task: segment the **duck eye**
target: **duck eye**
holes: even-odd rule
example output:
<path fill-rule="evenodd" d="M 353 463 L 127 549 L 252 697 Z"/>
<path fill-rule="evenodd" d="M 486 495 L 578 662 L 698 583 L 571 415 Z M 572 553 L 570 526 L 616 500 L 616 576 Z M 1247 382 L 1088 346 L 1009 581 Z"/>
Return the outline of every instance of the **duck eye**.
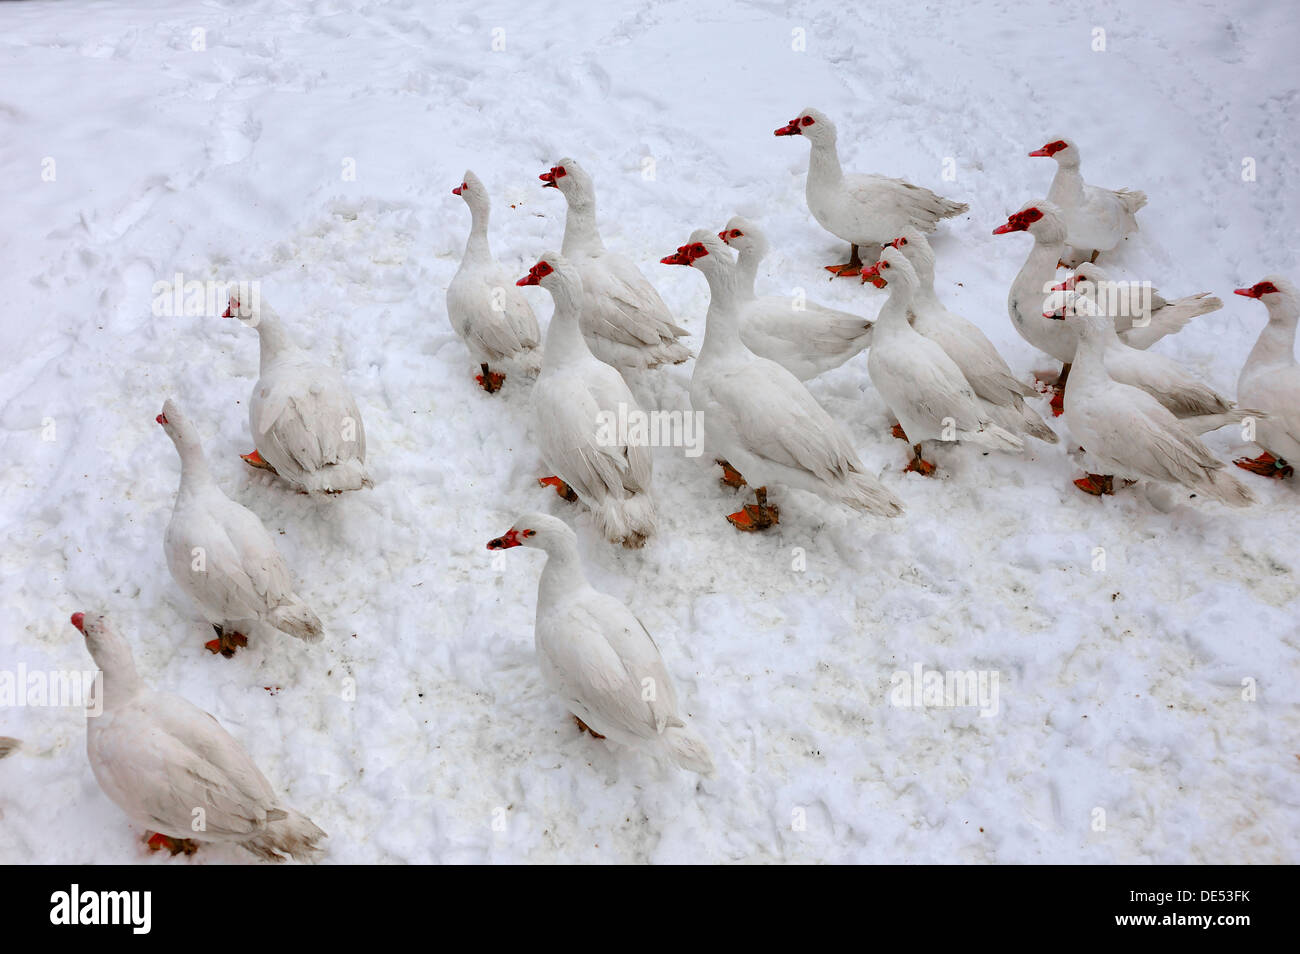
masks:
<path fill-rule="evenodd" d="M 524 538 L 531 537 L 536 535 L 536 531 L 532 529 L 526 529 L 523 533 Z"/>
<path fill-rule="evenodd" d="M 811 125 L 815 122 L 813 118 L 809 116 L 804 116 L 801 121 L 801 124 L 806 127 Z"/>
<path fill-rule="evenodd" d="M 908 245 L 908 241 L 904 236 L 901 240 L 900 244 L 903 245 Z"/>

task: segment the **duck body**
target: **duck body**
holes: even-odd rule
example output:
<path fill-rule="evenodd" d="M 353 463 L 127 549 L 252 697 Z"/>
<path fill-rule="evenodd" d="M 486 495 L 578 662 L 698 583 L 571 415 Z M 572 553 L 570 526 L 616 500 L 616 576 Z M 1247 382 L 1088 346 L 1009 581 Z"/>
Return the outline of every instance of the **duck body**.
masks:
<path fill-rule="evenodd" d="M 756 296 L 754 289 L 757 269 L 768 248 L 767 239 L 753 222 L 734 216 L 720 235 L 729 246 L 737 250 L 738 302 L 741 323 L 740 332 L 742 343 L 756 355 L 779 363 L 802 382 L 837 368 L 870 346 L 872 321 L 848 312 L 829 308 L 796 297 Z"/>
<path fill-rule="evenodd" d="M 542 177 L 546 184 L 558 188 L 566 197 L 567 209 L 561 254 L 578 271 L 583 288 L 579 325 L 594 357 L 618 369 L 645 369 L 684 362 L 692 356 L 691 350 L 677 339 L 689 333 L 676 324 L 661 297 L 632 261 L 605 248 L 597 227 L 594 185 L 586 171 L 574 160 L 566 157 Z"/>
<path fill-rule="evenodd" d="M 508 533 L 488 544 L 498 550 L 520 545 L 544 549 L 548 558 L 539 580 L 535 628 L 535 642 L 539 667 L 548 686 L 589 730 L 623 745 L 649 750 L 686 769 L 709 776 L 715 768 L 707 745 L 681 712 L 674 683 L 657 645 L 641 621 L 620 601 L 591 587 L 582 570 L 573 531 L 558 519 L 542 514 L 522 515 Z"/>
<path fill-rule="evenodd" d="M 371 485 L 365 467 L 366 445 L 364 425 L 355 400 L 336 370 L 317 363 L 295 344 L 277 313 L 263 303 L 240 311 L 240 303 L 233 296 L 226 316 L 235 315 L 258 330 L 260 345 L 260 372 L 249 403 L 249 422 L 258 455 L 283 479 L 302 492 L 311 494 L 338 493 Z"/>
<path fill-rule="evenodd" d="M 1300 463 L 1300 368 L 1295 357 L 1296 326 L 1300 318 L 1300 294 L 1293 283 L 1279 275 L 1272 275 L 1253 286 L 1237 290 L 1237 294 L 1261 300 L 1268 310 L 1268 321 L 1247 358 L 1238 381 L 1238 397 L 1242 402 L 1261 409 L 1268 416 L 1255 421 L 1255 440 L 1269 455 L 1286 465 Z"/>
<path fill-rule="evenodd" d="M 193 423 L 170 399 L 157 419 L 176 445 L 182 461 L 181 482 L 164 538 L 166 562 L 174 580 L 196 604 L 207 621 L 221 634 L 261 635 L 272 630 L 310 642 L 320 641 L 324 630 L 318 617 L 294 592 L 288 567 L 258 516 L 225 495 L 210 474 Z M 228 644 L 223 644 L 223 651 L 234 651 Z"/>
<path fill-rule="evenodd" d="M 490 202 L 486 189 L 472 171 L 467 171 L 461 185 L 454 190 L 470 207 L 472 218 L 471 230 L 462 260 L 446 291 L 447 314 L 452 327 L 467 347 L 475 364 L 481 367 L 513 362 L 529 373 L 537 373 L 541 365 L 540 333 L 536 317 L 527 299 L 514 282 L 514 276 L 492 256 L 488 238 Z M 487 390 L 493 390 L 489 371 L 479 383 Z"/>
<path fill-rule="evenodd" d="M 650 489 L 653 465 L 649 447 L 624 440 L 625 435 L 602 433 L 602 421 L 618 420 L 620 407 L 626 409 L 624 416 L 643 414 L 618 370 L 593 356 L 580 329 L 578 317 L 584 295 L 579 270 L 560 255 L 548 252 L 523 282 L 543 285 L 555 297 L 555 309 L 547 334 L 544 362 L 532 395 L 540 451 L 547 465 L 589 508 L 606 539 L 630 547 L 641 547 L 658 524 Z"/>
<path fill-rule="evenodd" d="M 1125 189 L 1114 190 L 1090 185 L 1081 176 L 1078 147 L 1071 140 L 1062 138 L 1053 141 L 1029 155 L 1051 157 L 1057 161 L 1057 169 L 1046 197 L 1061 210 L 1067 229 L 1066 243 L 1072 248 L 1067 257 L 1076 260 L 1085 260 L 1096 253 L 1112 250 L 1129 234 L 1139 230 L 1135 215 L 1148 201 L 1144 192 Z"/>
<path fill-rule="evenodd" d="M 103 712 L 87 721 L 87 755 L 100 789 L 137 825 L 175 840 L 240 844 L 266 860 L 281 861 L 287 856 L 309 858 L 321 850 L 317 844 L 326 834 L 305 816 L 284 805 L 241 744 L 210 715 L 178 695 L 152 690 L 138 677 L 128 644 L 102 616 L 91 620 L 77 613 L 73 623 L 86 634 L 88 648 L 103 673 Z"/>
<path fill-rule="evenodd" d="M 746 349 L 741 340 L 735 264 L 727 247 L 712 231 L 698 230 L 691 235 L 691 242 L 665 263 L 693 265 L 703 271 L 711 288 L 705 341 L 694 368 L 690 388 L 691 405 L 703 420 L 705 441 L 716 456 L 729 462 L 755 489 L 777 483 L 811 492 L 862 511 L 890 517 L 902 512 L 902 503 L 868 472 L 844 432 L 789 370 Z"/>

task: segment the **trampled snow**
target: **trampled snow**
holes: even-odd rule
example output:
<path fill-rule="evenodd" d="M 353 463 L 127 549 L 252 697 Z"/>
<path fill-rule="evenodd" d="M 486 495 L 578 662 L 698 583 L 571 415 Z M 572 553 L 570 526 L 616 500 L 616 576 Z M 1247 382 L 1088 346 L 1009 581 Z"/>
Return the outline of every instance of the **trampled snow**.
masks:
<path fill-rule="evenodd" d="M 771 134 L 809 104 L 836 120 L 845 169 L 900 175 L 972 206 L 936 233 L 938 292 L 950 308 L 980 324 L 1022 378 L 1056 368 L 1014 333 L 1004 300 L 1030 240 L 989 233 L 1026 200 L 1045 195 L 1055 164 L 1025 154 L 1063 133 L 1078 141 L 1089 181 L 1146 190 L 1141 232 L 1101 260 L 1117 278 L 1152 281 L 1169 296 L 1212 290 L 1226 306 L 1157 346 L 1230 396 L 1265 310 L 1230 291 L 1276 270 L 1298 279 L 1300 129 L 1293 55 L 1300 15 L 1283 4 L 965 4 L 549 3 L 543 12 L 495 2 L 65 3 L 0 7 L 3 312 L 4 624 L 0 671 L 84 670 L 91 665 L 69 613 L 107 612 L 130 637 L 142 675 L 214 713 L 246 746 L 285 799 L 330 832 L 327 861 L 1296 862 L 1299 858 L 1297 486 L 1241 474 L 1263 501 L 1244 513 L 1194 499 L 1163 515 L 1134 492 L 1088 498 L 1070 484 L 1085 471 L 1076 440 L 1031 445 L 1024 458 L 942 446 L 937 480 L 902 473 L 907 453 L 859 358 L 810 385 L 908 511 L 894 522 L 859 516 L 800 492 L 772 489 L 782 522 L 766 535 L 739 535 L 722 518 L 746 499 L 719 485 L 711 456 L 655 449 L 661 533 L 641 552 L 602 543 L 586 514 L 541 487 L 525 378 L 511 376 L 498 396 L 482 393 L 442 303 L 469 228 L 469 211 L 450 191 L 472 167 L 493 194 L 493 251 L 522 274 L 562 237 L 564 199 L 536 178 L 561 156 L 577 156 L 595 177 L 605 244 L 637 260 L 699 346 L 708 291 L 699 273 L 657 265 L 697 227 L 719 228 L 736 212 L 762 223 L 774 244 L 760 287 L 874 315 L 885 293 L 825 278 L 847 250 L 814 223 L 802 197 L 808 143 Z M 720 773 L 704 782 L 581 734 L 536 671 L 531 632 L 541 553 L 484 549 L 521 512 L 543 508 L 574 524 L 593 583 L 626 600 L 658 640 L 691 718 L 712 745 Z M 255 333 L 216 316 L 154 316 L 152 289 L 180 272 L 187 280 L 254 279 L 303 345 L 342 370 L 365 416 L 373 489 L 321 501 L 298 495 L 237 458 L 252 449 L 245 410 L 259 362 Z M 202 649 L 212 632 L 168 577 L 161 548 L 180 463 L 154 417 L 171 396 L 194 417 L 218 481 L 275 533 L 304 597 L 328 627 L 325 643 L 255 642 L 228 661 Z M 0 861 L 202 863 L 253 860 L 239 849 L 206 847 L 189 861 L 152 855 L 90 775 L 79 708 L 0 707 L 0 734 L 24 741 L 0 766 Z M 895 674 L 919 668 L 996 676 L 997 711 L 890 704 Z M 691 364 L 632 376 L 643 404 L 684 410 Z M 1206 438 L 1220 458 L 1259 452 L 1230 427 Z M 544 322 L 550 297 L 530 291 Z"/>

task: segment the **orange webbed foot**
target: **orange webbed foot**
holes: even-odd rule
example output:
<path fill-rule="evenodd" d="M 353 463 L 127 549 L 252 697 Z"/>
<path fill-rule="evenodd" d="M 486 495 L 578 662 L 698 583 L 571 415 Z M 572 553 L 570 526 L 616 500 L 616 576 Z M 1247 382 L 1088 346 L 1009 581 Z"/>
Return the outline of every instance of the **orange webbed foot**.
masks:
<path fill-rule="evenodd" d="M 1244 458 L 1235 459 L 1234 464 L 1238 467 L 1259 475 L 1273 479 L 1284 479 L 1291 476 L 1294 472 L 1294 468 L 1285 461 L 1266 452 L 1254 459 Z"/>
<path fill-rule="evenodd" d="M 1083 478 L 1076 479 L 1073 483 L 1080 490 L 1093 496 L 1113 495 L 1113 475 L 1106 475 L 1090 474 Z"/>
<path fill-rule="evenodd" d="M 891 434 L 894 438 L 901 439 L 910 443 L 905 432 L 902 427 L 901 423 L 895 423 L 892 428 Z"/>
<path fill-rule="evenodd" d="M 905 472 L 915 472 L 925 477 L 933 476 L 936 470 L 936 465 L 918 456 L 913 458 L 905 468 Z"/>
<path fill-rule="evenodd" d="M 476 381 L 482 389 L 491 394 L 497 392 L 501 387 L 505 379 L 505 374 L 500 372 L 491 372 L 487 364 L 481 364 L 481 373 L 475 376 Z"/>
<path fill-rule="evenodd" d="M 227 632 L 223 628 L 214 625 L 213 629 L 217 634 L 217 638 L 206 642 L 204 647 L 214 654 L 220 653 L 224 658 L 231 658 L 239 648 L 247 646 L 247 638 L 244 634 L 236 632 Z"/>
<path fill-rule="evenodd" d="M 166 849 L 174 856 L 182 852 L 187 855 L 195 853 L 198 848 L 198 843 L 192 840 L 174 838 L 158 833 L 150 833 L 146 839 L 146 843 L 151 851 Z"/>
<path fill-rule="evenodd" d="M 746 485 L 746 482 L 742 475 L 732 467 L 727 461 L 720 459 L 714 461 L 723 469 L 723 475 L 720 479 L 721 483 L 734 489 L 738 489 Z"/>
<path fill-rule="evenodd" d="M 581 731 L 585 731 L 591 735 L 594 739 L 606 739 L 604 735 L 598 733 L 585 723 L 581 718 L 576 715 L 573 715 L 573 719 Z"/>
<path fill-rule="evenodd" d="M 254 468 L 265 470 L 273 474 L 277 473 L 274 467 L 267 462 L 260 454 L 258 450 L 254 449 L 251 453 L 240 455 L 241 459 Z"/>
<path fill-rule="evenodd" d="M 550 476 L 538 479 L 539 485 L 553 487 L 557 495 L 569 502 L 577 502 L 578 496 L 566 482 L 556 476 Z"/>
<path fill-rule="evenodd" d="M 727 519 L 736 529 L 746 532 L 764 531 L 779 522 L 779 508 L 774 505 L 769 505 L 766 500 L 766 487 L 755 488 L 756 503 L 745 505 L 741 511 L 727 515 Z"/>
<path fill-rule="evenodd" d="M 843 263 L 845 264 L 823 266 L 824 269 L 832 273 L 834 278 L 846 278 L 858 276 L 861 272 L 861 266 L 850 263 Z"/>

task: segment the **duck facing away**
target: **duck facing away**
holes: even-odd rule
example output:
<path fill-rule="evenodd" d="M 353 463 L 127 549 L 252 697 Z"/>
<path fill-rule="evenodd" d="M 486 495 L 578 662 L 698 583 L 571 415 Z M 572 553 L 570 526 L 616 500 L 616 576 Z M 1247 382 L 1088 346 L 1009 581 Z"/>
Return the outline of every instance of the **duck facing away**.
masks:
<path fill-rule="evenodd" d="M 446 291 L 447 314 L 453 328 L 469 350 L 474 361 L 482 369 L 476 380 L 488 394 L 499 390 L 505 378 L 504 373 L 492 371 L 491 366 L 511 361 L 534 375 L 541 368 L 540 335 L 537 319 L 527 299 L 515 285 L 512 275 L 492 256 L 488 236 L 490 201 L 486 188 L 473 172 L 467 170 L 461 184 L 451 191 L 462 198 L 471 211 L 471 229 L 461 263 Z"/>
<path fill-rule="evenodd" d="M 278 314 L 261 300 L 241 302 L 237 294 L 231 294 L 224 317 L 235 317 L 258 331 L 260 346 L 260 373 L 249 404 L 249 422 L 256 449 L 243 457 L 250 465 L 271 471 L 301 492 L 309 494 L 335 494 L 372 485 L 365 467 L 366 443 L 364 427 L 356 401 L 336 371 L 315 362 L 293 340 Z"/>
<path fill-rule="evenodd" d="M 589 586 L 582 568 L 573 529 L 554 517 L 535 513 L 522 515 L 506 533 L 488 542 L 488 549 L 501 550 L 522 546 L 543 550 L 548 556 L 538 584 L 535 637 L 538 662 L 547 684 L 568 707 L 578 725 L 593 736 L 653 752 L 684 768 L 707 776 L 714 772 L 710 748 L 682 714 L 673 682 L 658 647 L 643 624 L 622 602 Z"/>
<path fill-rule="evenodd" d="M 840 366 L 867 348 L 871 339 L 872 321 L 851 313 L 828 308 L 795 296 L 756 296 L 754 289 L 758 266 L 768 251 L 768 241 L 755 223 L 736 215 L 719 234 L 720 239 L 737 251 L 738 286 L 741 314 L 741 341 L 755 354 L 779 363 L 803 382 Z"/>
<path fill-rule="evenodd" d="M 741 341 L 740 305 L 735 262 L 728 247 L 711 230 L 695 230 L 688 243 L 663 260 L 663 264 L 693 266 L 706 276 L 710 289 L 705 339 L 693 371 L 690 389 L 691 405 L 703 421 L 704 437 L 724 471 L 723 482 L 737 488 L 748 482 L 755 490 L 756 502 L 727 517 L 735 528 L 746 531 L 764 530 L 778 522 L 778 508 L 767 503 L 767 485 L 777 483 L 801 489 L 865 512 L 892 517 L 902 513 L 902 503 L 865 469 L 848 437 L 795 376 L 778 363 L 755 355 Z"/>
<path fill-rule="evenodd" d="M 309 642 L 320 642 L 324 631 L 317 615 L 295 594 L 287 565 L 258 516 L 225 495 L 209 471 L 196 428 L 174 402 L 168 399 L 156 420 L 173 442 L 181 459 L 180 485 L 164 539 L 166 561 L 174 581 L 191 597 L 218 637 L 204 644 L 208 650 L 230 658 L 251 634 L 261 635 L 275 631 Z"/>
<path fill-rule="evenodd" d="M 954 361 L 939 344 L 922 335 L 908 322 L 921 281 L 903 251 L 891 245 L 884 248 L 879 261 L 862 272 L 862 280 L 887 285 L 891 295 L 878 315 L 874 337 L 867 364 L 872 383 L 897 418 L 907 441 L 913 445 L 914 456 L 906 469 L 930 476 L 935 466 L 922 458 L 922 443 L 928 441 L 969 441 L 995 450 L 1022 451 L 1023 439 L 996 423 L 989 405 L 979 398 Z"/>
<path fill-rule="evenodd" d="M 1057 170 L 1050 186 L 1047 198 L 1061 210 L 1066 220 L 1068 250 L 1063 258 L 1070 264 L 1095 260 L 1100 252 L 1112 250 L 1129 234 L 1138 230 L 1135 214 L 1148 203 L 1144 192 L 1126 189 L 1112 190 L 1086 184 L 1080 172 L 1080 155 L 1077 145 L 1071 140 L 1060 137 L 1029 153 L 1029 157 L 1049 157 L 1057 161 Z"/>
<path fill-rule="evenodd" d="M 809 209 L 823 228 L 850 244 L 851 252 L 848 264 L 825 266 L 829 271 L 842 276 L 857 274 L 862 264 L 860 249 L 864 249 L 874 262 L 880 248 L 902 234 L 909 225 L 927 233 L 934 231 L 939 220 L 966 213 L 970 206 L 940 196 L 932 191 L 900 179 L 871 174 L 845 174 L 841 167 L 837 149 L 837 129 L 821 111 L 808 107 L 785 126 L 775 130 L 775 136 L 802 136 L 810 142 L 811 150 L 806 185 L 806 198 Z"/>
<path fill-rule="evenodd" d="M 685 362 L 693 353 L 677 339 L 689 333 L 678 325 L 657 292 L 632 261 L 605 248 L 597 226 L 594 183 L 585 169 L 574 159 L 564 158 L 540 177 L 547 187 L 555 187 L 566 197 L 567 209 L 561 254 L 578 270 L 584 290 L 579 323 L 593 355 L 617 369 L 643 369 Z"/>
<path fill-rule="evenodd" d="M 1235 289 L 1235 294 L 1261 301 L 1267 309 L 1268 321 L 1248 357 L 1238 380 L 1238 398 L 1265 411 L 1268 419 L 1256 422 L 1255 440 L 1265 451 L 1259 458 L 1234 461 L 1238 466 L 1266 477 L 1283 478 L 1293 474 L 1293 465 L 1300 461 L 1300 370 L 1295 357 L 1297 322 L 1300 317 L 1300 296 L 1295 285 L 1281 275 L 1271 275 L 1251 287 Z"/>
<path fill-rule="evenodd" d="M 87 719 L 87 756 L 99 787 L 135 824 L 147 830 L 150 849 L 192 853 L 203 843 L 235 843 L 269 861 L 313 859 L 321 850 L 319 843 L 327 835 L 308 818 L 284 804 L 240 743 L 209 714 L 179 696 L 150 689 L 138 675 L 128 641 L 103 616 L 89 617 L 79 611 L 72 616 L 72 624 L 84 635 L 87 649 L 102 673 L 102 713 Z"/>
<path fill-rule="evenodd" d="M 1236 508 L 1255 503 L 1254 495 L 1230 474 L 1203 443 L 1163 405 L 1144 390 L 1115 381 L 1106 366 L 1110 319 L 1082 296 L 1073 296 L 1066 318 L 1078 338 L 1077 357 L 1064 396 L 1064 417 L 1073 437 L 1081 443 L 1089 457 L 1100 463 L 1105 474 L 1148 483 L 1147 498 L 1159 510 L 1169 510 L 1173 504 L 1172 490 L 1179 486 Z"/>
<path fill-rule="evenodd" d="M 589 508 L 605 539 L 632 549 L 642 546 L 656 529 L 657 519 L 650 488 L 653 466 L 649 447 L 602 427 L 602 421 L 631 419 L 644 416 L 619 371 L 593 356 L 579 325 L 584 290 L 578 268 L 558 253 L 547 253 L 517 285 L 539 285 L 551 294 L 556 305 L 547 331 L 543 368 L 531 393 L 540 451 L 553 476 L 540 479 L 568 500 L 580 500 Z"/>

